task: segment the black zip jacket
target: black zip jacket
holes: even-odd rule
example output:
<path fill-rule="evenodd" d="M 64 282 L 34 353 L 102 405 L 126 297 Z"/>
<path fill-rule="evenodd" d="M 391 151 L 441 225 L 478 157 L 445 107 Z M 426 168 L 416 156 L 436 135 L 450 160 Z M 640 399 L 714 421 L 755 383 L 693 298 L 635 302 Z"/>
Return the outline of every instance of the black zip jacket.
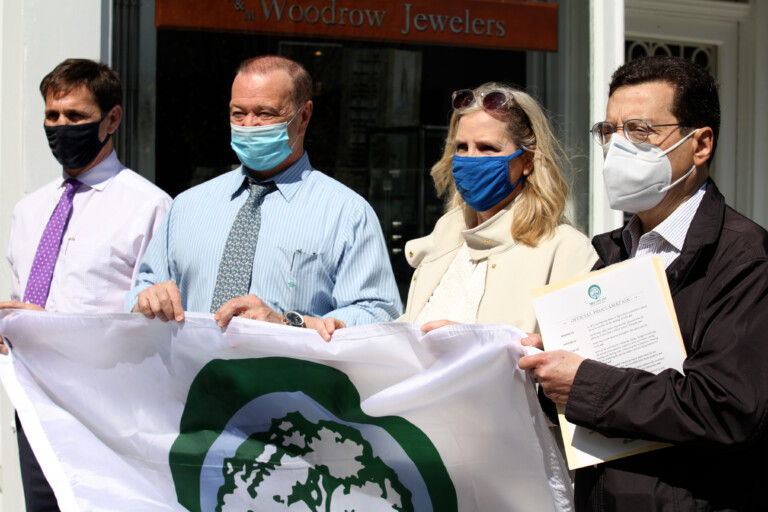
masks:
<path fill-rule="evenodd" d="M 577 511 L 738 511 L 768 510 L 768 446 L 766 435 L 768 423 L 768 232 L 726 205 L 715 184 L 709 180 L 704 197 L 692 221 L 681 254 L 666 270 L 687 355 L 682 374 L 670 369 L 656 375 L 640 370 L 611 367 L 591 360 L 584 361 L 577 372 L 566 409 L 567 420 L 607 435 L 669 442 L 674 446 L 577 470 L 575 484 Z M 595 268 L 629 259 L 621 229 L 594 237 L 593 242 L 600 258 Z"/>

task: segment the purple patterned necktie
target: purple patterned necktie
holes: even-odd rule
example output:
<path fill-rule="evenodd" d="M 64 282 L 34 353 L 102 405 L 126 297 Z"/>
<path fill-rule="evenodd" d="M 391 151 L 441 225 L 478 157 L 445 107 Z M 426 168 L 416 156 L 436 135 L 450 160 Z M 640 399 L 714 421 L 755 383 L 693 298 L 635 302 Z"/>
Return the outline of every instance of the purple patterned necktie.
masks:
<path fill-rule="evenodd" d="M 66 187 L 56 208 L 48 221 L 38 246 L 26 287 L 23 300 L 45 308 L 53 273 L 66 224 L 71 213 L 74 194 L 82 182 L 70 179 L 65 182 Z"/>

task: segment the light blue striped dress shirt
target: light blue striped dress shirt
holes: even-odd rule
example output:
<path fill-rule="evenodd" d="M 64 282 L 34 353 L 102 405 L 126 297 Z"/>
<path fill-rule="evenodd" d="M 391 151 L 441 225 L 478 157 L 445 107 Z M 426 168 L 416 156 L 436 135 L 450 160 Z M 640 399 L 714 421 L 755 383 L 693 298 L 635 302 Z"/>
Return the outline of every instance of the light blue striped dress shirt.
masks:
<path fill-rule="evenodd" d="M 631 257 L 635 257 L 647 255 L 653 255 L 661 257 L 666 269 L 670 266 L 680 254 L 691 223 L 706 191 L 706 182 L 690 198 L 680 205 L 665 219 L 652 230 L 642 235 L 641 223 L 636 214 L 624 229 L 629 235 L 630 244 L 627 249 Z"/>
<path fill-rule="evenodd" d="M 277 312 L 294 310 L 306 315 L 339 318 L 348 326 L 392 320 L 401 315 L 402 308 L 379 222 L 372 208 L 363 198 L 345 186 L 311 167 L 305 152 L 296 163 L 272 179 L 277 184 L 277 191 L 267 194 L 261 206 L 261 224 L 254 260 L 250 291 Z M 179 285 L 185 311 L 209 312 L 220 262 L 230 229 L 238 212 L 249 195 L 244 183 L 248 173 L 241 167 L 186 191 L 177 197 L 148 247 L 133 289 L 126 295 L 126 310 L 130 311 L 136 304 L 138 295 L 146 287 L 171 279 Z"/>

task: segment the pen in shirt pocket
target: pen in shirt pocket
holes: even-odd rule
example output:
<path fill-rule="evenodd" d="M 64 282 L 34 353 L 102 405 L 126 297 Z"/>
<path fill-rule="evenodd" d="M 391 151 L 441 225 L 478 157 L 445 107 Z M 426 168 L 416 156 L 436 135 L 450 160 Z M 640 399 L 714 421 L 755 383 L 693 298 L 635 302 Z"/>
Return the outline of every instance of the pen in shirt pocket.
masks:
<path fill-rule="evenodd" d="M 296 249 L 293 253 L 290 267 L 289 272 L 292 274 L 296 257 L 297 254 L 309 254 L 313 256 L 317 253 L 306 253 L 301 249 Z M 296 286 L 296 285 L 292 278 L 291 280 L 288 284 L 288 286 L 292 288 Z"/>
<path fill-rule="evenodd" d="M 75 240 L 75 238 L 74 236 L 70 236 L 66 241 L 66 243 L 64 249 L 64 255 L 66 255 L 68 250 L 69 244 L 70 242 Z"/>

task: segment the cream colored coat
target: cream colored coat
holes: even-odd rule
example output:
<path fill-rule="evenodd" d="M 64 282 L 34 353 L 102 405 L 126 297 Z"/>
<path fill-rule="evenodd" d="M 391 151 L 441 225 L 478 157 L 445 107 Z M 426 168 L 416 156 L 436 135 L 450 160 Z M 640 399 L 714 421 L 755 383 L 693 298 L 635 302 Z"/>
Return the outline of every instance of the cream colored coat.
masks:
<path fill-rule="evenodd" d="M 440 217 L 431 235 L 408 242 L 405 247 L 407 261 L 415 270 L 409 289 L 406 312 L 399 320 L 413 322 L 432 295 L 462 244 L 466 241 L 472 258 L 476 260 L 488 258 L 485 289 L 478 308 L 477 322 L 483 324 L 500 323 L 511 324 L 527 332 L 539 332 L 531 298 L 531 289 L 589 272 L 598 257 L 587 237 L 569 225 L 559 225 L 551 238 L 541 241 L 536 248 L 514 242 L 511 233 L 511 208 L 503 210 L 484 223 L 472 229 L 466 229 L 462 210 L 459 206 Z"/>

